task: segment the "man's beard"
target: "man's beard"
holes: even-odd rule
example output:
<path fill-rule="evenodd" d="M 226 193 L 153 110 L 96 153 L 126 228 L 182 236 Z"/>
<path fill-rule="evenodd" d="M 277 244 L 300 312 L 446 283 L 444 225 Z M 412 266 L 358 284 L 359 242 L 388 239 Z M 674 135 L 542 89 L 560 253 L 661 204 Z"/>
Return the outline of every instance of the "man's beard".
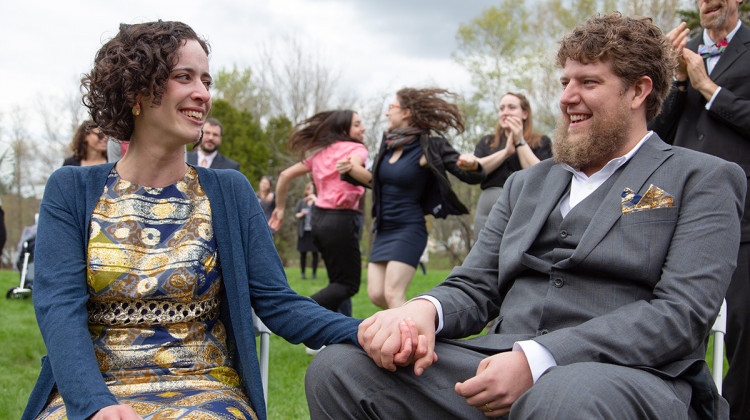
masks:
<path fill-rule="evenodd" d="M 555 139 L 552 145 L 555 162 L 567 164 L 578 170 L 584 169 L 593 164 L 605 164 L 610 160 L 616 157 L 615 155 L 628 141 L 627 129 L 629 116 L 626 111 L 612 115 L 599 118 L 596 122 L 592 122 L 590 129 L 587 133 L 575 135 L 572 139 L 568 129 L 568 124 L 563 117 L 559 117 L 555 133 Z"/>
<path fill-rule="evenodd" d="M 210 147 L 206 148 L 207 144 L 208 143 L 202 142 L 200 146 L 202 151 L 207 154 L 213 153 L 214 151 L 218 150 L 218 146 L 214 144 L 211 144 Z"/>
<path fill-rule="evenodd" d="M 721 9 L 721 13 L 717 16 L 713 16 L 709 18 L 704 19 L 704 15 L 699 12 L 700 22 L 702 27 L 706 29 L 719 29 L 723 27 L 727 19 L 727 13 L 726 5 Z"/>

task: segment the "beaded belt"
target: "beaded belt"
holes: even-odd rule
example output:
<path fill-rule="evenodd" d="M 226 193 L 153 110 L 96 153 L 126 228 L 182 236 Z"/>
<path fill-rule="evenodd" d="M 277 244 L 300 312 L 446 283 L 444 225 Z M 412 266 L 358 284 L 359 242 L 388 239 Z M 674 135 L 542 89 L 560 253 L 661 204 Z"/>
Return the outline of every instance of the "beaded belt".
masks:
<path fill-rule="evenodd" d="M 109 301 L 88 301 L 87 306 L 89 315 L 88 322 L 95 325 L 125 326 L 161 324 L 168 324 L 193 321 L 208 321 L 218 318 L 220 299 L 219 297 L 190 302 L 180 302 L 161 300 L 131 300 Z"/>

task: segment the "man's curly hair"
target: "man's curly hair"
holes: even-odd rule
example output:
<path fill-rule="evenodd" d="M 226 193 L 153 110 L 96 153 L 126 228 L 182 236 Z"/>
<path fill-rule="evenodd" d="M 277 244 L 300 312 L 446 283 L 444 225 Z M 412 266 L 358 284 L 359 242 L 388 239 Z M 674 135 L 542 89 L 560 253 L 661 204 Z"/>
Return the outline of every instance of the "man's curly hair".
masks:
<path fill-rule="evenodd" d="M 420 128 L 429 129 L 444 133 L 451 127 L 456 129 L 459 134 L 464 131 L 464 120 L 457 105 L 447 101 L 440 96 L 444 96 L 455 99 L 456 95 L 444 89 L 436 88 L 415 89 L 413 88 L 403 88 L 396 93 L 402 110 L 408 109 L 411 113 L 409 119 L 410 125 Z"/>
<path fill-rule="evenodd" d="M 83 103 L 88 109 L 93 120 L 104 133 L 119 140 L 129 140 L 134 130 L 134 119 L 131 110 L 137 102 L 137 97 L 152 97 L 152 104 L 158 106 L 161 102 L 170 73 L 179 60 L 178 51 L 188 40 L 197 40 L 205 52 L 209 55 L 209 46 L 186 23 L 158 21 L 139 24 L 121 24 L 117 35 L 102 46 L 96 55 L 93 69 L 82 78 Z"/>
<path fill-rule="evenodd" d="M 624 17 L 618 11 L 605 15 L 595 15 L 583 24 L 576 27 L 561 40 L 556 62 L 558 66 L 564 67 L 566 60 L 570 59 L 586 64 L 598 61 L 609 62 L 614 73 L 621 78 L 624 88 L 631 86 L 642 76 L 647 76 L 652 80 L 653 88 L 646 100 L 646 117 L 649 122 L 660 112 L 661 106 L 670 89 L 673 71 L 677 65 L 676 56 L 671 45 L 660 29 L 648 18 L 638 18 Z"/>

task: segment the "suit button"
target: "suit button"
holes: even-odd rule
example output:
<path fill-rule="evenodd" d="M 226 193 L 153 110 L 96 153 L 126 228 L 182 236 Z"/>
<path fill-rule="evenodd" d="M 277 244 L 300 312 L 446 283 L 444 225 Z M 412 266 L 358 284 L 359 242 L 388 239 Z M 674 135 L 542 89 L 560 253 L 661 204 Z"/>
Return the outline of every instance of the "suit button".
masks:
<path fill-rule="evenodd" d="M 703 141 L 704 137 L 704 134 L 702 133 L 698 135 L 698 139 L 699 141 Z"/>
<path fill-rule="evenodd" d="M 564 230 L 560 232 L 561 239 L 562 238 L 564 239 L 570 234 L 566 233 L 568 232 Z"/>
<path fill-rule="evenodd" d="M 553 284 L 556 288 L 560 288 L 563 287 L 564 281 L 558 278 L 553 280 Z"/>

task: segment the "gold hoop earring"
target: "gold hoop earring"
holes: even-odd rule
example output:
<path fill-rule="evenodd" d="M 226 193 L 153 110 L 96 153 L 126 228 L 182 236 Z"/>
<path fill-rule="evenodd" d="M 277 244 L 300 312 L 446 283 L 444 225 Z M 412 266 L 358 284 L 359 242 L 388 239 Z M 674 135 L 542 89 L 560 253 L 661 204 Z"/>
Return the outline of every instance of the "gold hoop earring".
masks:
<path fill-rule="evenodd" d="M 141 109 L 140 104 L 136 103 L 134 107 L 133 105 L 132 111 L 131 109 L 133 115 L 136 116 L 140 115 L 141 111 Z"/>

